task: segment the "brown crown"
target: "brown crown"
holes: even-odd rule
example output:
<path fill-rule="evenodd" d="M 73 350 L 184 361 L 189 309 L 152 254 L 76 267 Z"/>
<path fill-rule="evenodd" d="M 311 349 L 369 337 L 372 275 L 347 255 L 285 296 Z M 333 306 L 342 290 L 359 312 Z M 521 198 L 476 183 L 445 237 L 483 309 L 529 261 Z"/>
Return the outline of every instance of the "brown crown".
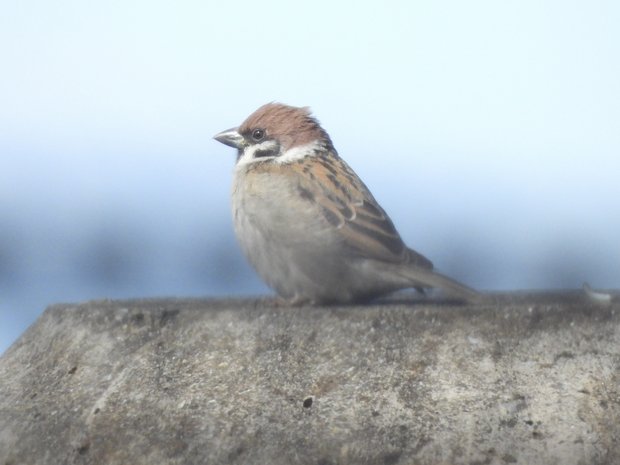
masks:
<path fill-rule="evenodd" d="M 264 105 L 259 108 L 246 119 L 239 128 L 239 132 L 244 135 L 249 134 L 253 130 L 258 128 L 266 131 L 267 137 L 276 139 L 287 149 L 317 141 L 324 144 L 326 148 L 333 149 L 329 136 L 312 115 L 308 107 L 295 107 L 273 102 Z"/>

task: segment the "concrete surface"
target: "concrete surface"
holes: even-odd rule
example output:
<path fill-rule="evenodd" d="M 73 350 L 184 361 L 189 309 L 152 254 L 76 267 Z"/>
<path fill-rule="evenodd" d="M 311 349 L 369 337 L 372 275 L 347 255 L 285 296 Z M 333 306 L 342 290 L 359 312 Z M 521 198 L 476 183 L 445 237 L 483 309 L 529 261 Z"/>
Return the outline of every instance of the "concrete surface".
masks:
<path fill-rule="evenodd" d="M 598 303 L 579 293 L 531 295 L 519 294 L 497 296 L 495 304 L 464 306 L 425 301 L 396 301 L 361 307 L 281 308 L 266 300 L 163 300 L 107 301 L 51 306 L 0 359 L 0 465 L 37 464 L 488 464 L 620 464 L 620 302 Z"/>

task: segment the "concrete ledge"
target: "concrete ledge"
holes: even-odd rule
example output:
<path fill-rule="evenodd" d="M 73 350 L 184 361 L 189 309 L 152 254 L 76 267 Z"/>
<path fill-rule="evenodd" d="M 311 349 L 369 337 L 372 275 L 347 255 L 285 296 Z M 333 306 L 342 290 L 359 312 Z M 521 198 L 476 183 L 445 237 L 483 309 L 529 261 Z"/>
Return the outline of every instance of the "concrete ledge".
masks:
<path fill-rule="evenodd" d="M 472 307 L 428 302 L 392 302 L 364 307 L 278 308 L 263 300 L 175 300 L 103 301 L 50 307 L 28 331 L 0 358 L 0 464 L 323 464 L 620 464 L 620 304 L 617 298 L 603 306 L 578 293 L 498 296 L 497 303 Z"/>

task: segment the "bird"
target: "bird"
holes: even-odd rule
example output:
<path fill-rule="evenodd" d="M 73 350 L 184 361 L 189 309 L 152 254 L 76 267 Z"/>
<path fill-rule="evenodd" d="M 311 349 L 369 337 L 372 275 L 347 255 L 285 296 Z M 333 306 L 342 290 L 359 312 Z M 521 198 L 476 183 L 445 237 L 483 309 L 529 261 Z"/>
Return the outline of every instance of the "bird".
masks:
<path fill-rule="evenodd" d="M 240 246 L 248 260 L 265 283 L 276 292 L 283 302 L 293 305 L 363 304 L 401 289 L 412 288 L 422 292 L 430 288 L 440 288 L 452 298 L 468 302 L 477 302 L 482 294 L 434 270 L 432 262 L 421 254 L 406 246 L 391 220 L 356 173 L 338 154 L 330 137 L 307 107 L 297 107 L 271 101 L 254 111 L 240 126 L 220 132 L 214 136 L 215 141 L 237 149 L 232 188 L 232 212 L 234 229 Z"/>

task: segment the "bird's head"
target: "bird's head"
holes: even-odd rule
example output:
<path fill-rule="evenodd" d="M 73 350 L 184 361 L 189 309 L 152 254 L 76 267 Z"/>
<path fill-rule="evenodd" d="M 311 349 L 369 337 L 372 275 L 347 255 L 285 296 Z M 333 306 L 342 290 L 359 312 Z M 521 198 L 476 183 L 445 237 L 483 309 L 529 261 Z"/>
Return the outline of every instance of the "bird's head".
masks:
<path fill-rule="evenodd" d="M 329 136 L 312 115 L 307 107 L 295 107 L 277 103 L 269 103 L 262 106 L 253 113 L 238 127 L 221 132 L 214 136 L 214 139 L 224 144 L 238 149 L 237 166 L 258 162 L 288 163 L 329 150 L 333 152 L 333 146 Z"/>

